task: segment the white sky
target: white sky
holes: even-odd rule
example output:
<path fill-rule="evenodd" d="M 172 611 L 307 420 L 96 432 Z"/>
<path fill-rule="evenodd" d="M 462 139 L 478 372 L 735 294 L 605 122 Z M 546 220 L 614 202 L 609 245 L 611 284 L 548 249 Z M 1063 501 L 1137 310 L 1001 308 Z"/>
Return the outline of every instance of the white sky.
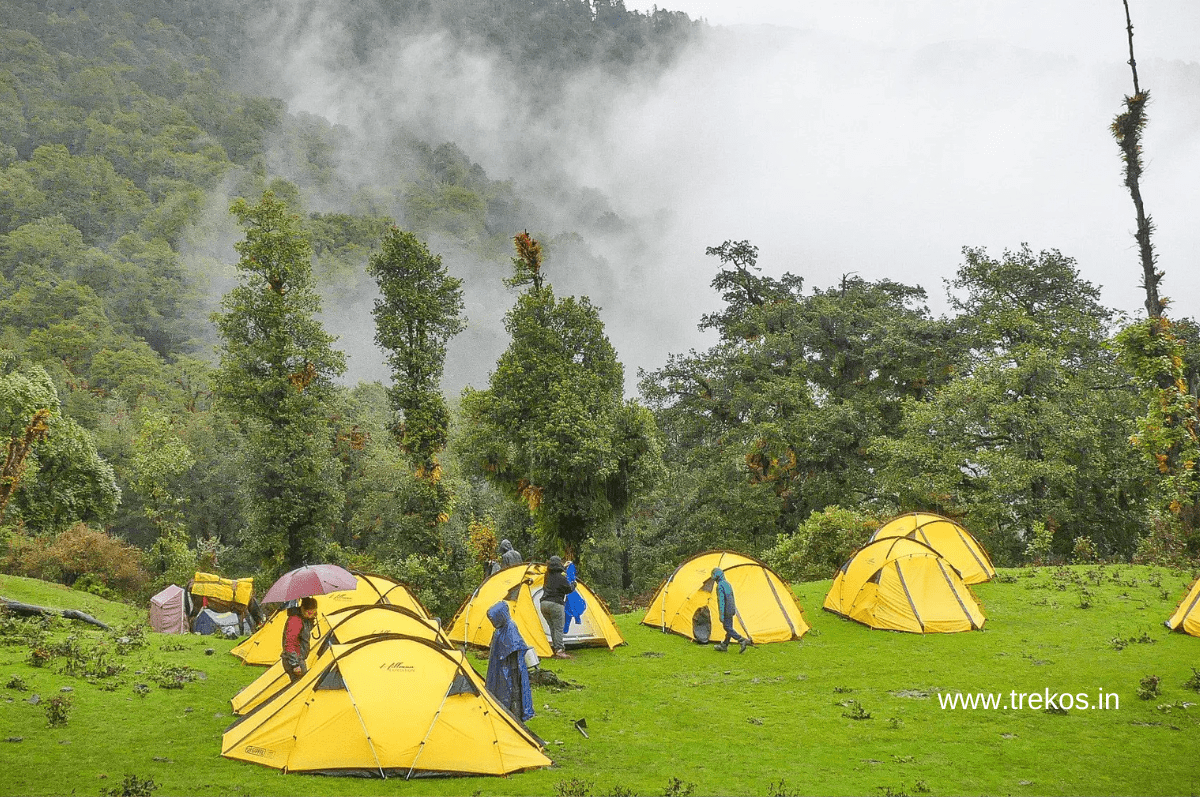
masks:
<path fill-rule="evenodd" d="M 878 43 L 910 46 L 951 39 L 991 38 L 1034 49 L 1108 58 L 1114 45 L 1125 51 L 1124 9 L 1121 0 L 861 0 L 839 0 L 819 2 L 815 0 L 668 0 L 662 3 L 626 0 L 628 10 L 648 11 L 655 6 L 687 13 L 692 19 L 703 18 L 713 25 L 764 24 L 819 30 Z M 1135 30 L 1135 55 L 1200 61 L 1200 3 L 1195 0 L 1131 0 L 1130 8 Z"/>
<path fill-rule="evenodd" d="M 886 277 L 926 287 L 935 313 L 945 309 L 942 282 L 962 263 L 961 246 L 985 246 L 995 256 L 1026 241 L 1036 250 L 1056 248 L 1077 260 L 1082 276 L 1102 288 L 1102 301 L 1128 313 L 1142 312 L 1141 270 L 1132 236 L 1134 213 L 1109 125 L 1132 88 L 1121 0 L 840 0 L 836 2 L 679 0 L 661 5 L 743 34 L 744 45 L 698 56 L 617 121 L 637 165 L 621 179 L 595 180 L 615 195 L 665 203 L 678 210 L 672 243 L 698 271 L 715 268 L 700 253 L 723 240 L 745 238 L 758 245 L 764 271 L 801 273 L 808 287 L 827 287 L 848 271 L 870 279 Z M 1199 0 L 1131 0 L 1140 82 L 1152 91 L 1142 192 L 1157 226 L 1155 241 L 1165 278 L 1162 287 L 1177 315 L 1200 316 L 1200 16 Z M 788 27 L 792 38 L 772 38 L 765 25 Z M 648 11 L 652 3 L 627 0 L 626 8 Z M 679 269 L 680 279 L 695 287 L 698 275 Z"/>

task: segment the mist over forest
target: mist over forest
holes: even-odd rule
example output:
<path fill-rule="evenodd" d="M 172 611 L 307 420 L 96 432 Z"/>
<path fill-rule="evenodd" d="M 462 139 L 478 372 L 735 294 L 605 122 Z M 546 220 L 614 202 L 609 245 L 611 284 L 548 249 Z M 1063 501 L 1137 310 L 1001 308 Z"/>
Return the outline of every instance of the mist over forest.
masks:
<path fill-rule="evenodd" d="M 959 518 L 1000 562 L 1118 560 L 1193 562 L 1200 553 L 1196 395 L 1200 382 L 1197 174 L 1200 169 L 1200 62 L 1139 49 L 1137 65 L 1151 96 L 1139 144 L 1165 310 L 1148 318 L 1126 169 L 1110 126 L 1134 91 L 1119 17 L 1112 52 L 1084 51 L 1043 34 L 1027 47 L 955 24 L 944 36 L 886 37 L 871 25 L 715 25 L 672 9 L 631 10 L 620 0 L 375 0 L 368 2 L 17 2 L 0 5 L 0 413 L 11 451 L 0 494 L 4 570 L 134 596 L 201 568 L 269 577 L 300 560 L 334 561 L 407 581 L 443 616 L 453 610 L 505 537 L 532 559 L 571 553 L 607 600 L 636 602 L 685 555 L 709 548 L 745 549 L 792 578 L 825 578 L 883 517 L 918 508 Z M 71 563 L 66 552 L 89 547 L 108 558 Z"/>
<path fill-rule="evenodd" d="M 694 325 L 717 299 L 708 285 L 715 267 L 702 251 L 731 237 L 758 243 L 768 273 L 801 273 L 812 287 L 827 287 L 846 274 L 907 279 L 926 288 L 935 312 L 947 309 L 943 282 L 960 265 L 962 246 L 1057 248 L 1076 258 L 1111 307 L 1136 314 L 1140 301 L 1128 206 L 1107 122 L 1129 81 L 1123 48 L 1091 58 L 1013 46 L 986 34 L 902 47 L 811 29 L 694 26 L 669 60 L 618 70 L 582 64 L 547 77 L 520 55 L 448 33 L 440 20 L 427 27 L 375 19 L 363 6 L 304 8 L 289 4 L 268 8 L 249 23 L 264 45 L 251 50 L 259 89 L 345 130 L 335 167 L 348 186 L 381 185 L 396 178 L 394 137 L 402 130 L 429 142 L 453 142 L 492 179 L 508 182 L 527 205 L 510 222 L 563 240 L 549 263 L 563 292 L 589 295 L 602 309 L 633 386 L 634 370 L 661 366 L 667 354 L 711 343 Z M 1163 261 L 1190 262 L 1200 245 L 1186 211 L 1195 198 L 1192 175 L 1200 164 L 1200 64 L 1159 59 L 1146 51 L 1141 70 L 1153 84 L 1146 195 L 1155 201 Z M 480 384 L 502 347 L 497 333 L 506 299 L 496 274 L 448 241 L 441 244 L 454 273 L 467 279 L 471 326 L 450 352 L 446 388 L 453 394 L 465 383 Z M 346 341 L 362 339 L 351 319 L 366 317 L 362 304 L 346 307 L 331 296 L 326 320 Z M 1185 315 L 1196 313 L 1193 269 L 1172 270 L 1168 292 Z M 351 346 L 352 374 L 382 378 L 378 356 Z M 301 179 L 280 153 L 277 168 L 290 179 Z"/>

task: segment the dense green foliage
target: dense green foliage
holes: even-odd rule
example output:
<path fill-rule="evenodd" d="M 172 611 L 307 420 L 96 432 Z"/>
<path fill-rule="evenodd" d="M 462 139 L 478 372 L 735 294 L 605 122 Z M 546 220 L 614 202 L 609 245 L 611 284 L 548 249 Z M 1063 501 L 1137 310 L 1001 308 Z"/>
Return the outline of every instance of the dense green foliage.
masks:
<path fill-rule="evenodd" d="M 321 307 L 311 276 L 311 248 L 287 206 L 268 192 L 255 207 L 240 199 L 231 209 L 246 230 L 246 239 L 236 245 L 243 281 L 223 299 L 224 313 L 215 319 L 223 344 L 216 382 L 220 405 L 240 421 L 246 439 L 244 472 L 251 475 L 246 488 L 248 527 L 244 544 L 277 569 L 291 569 L 325 560 L 324 539 L 342 497 L 330 475 L 336 463 L 330 453 L 327 409 L 333 389 L 333 379 L 345 371 L 344 356 L 332 348 L 333 341 L 315 318 Z"/>
<path fill-rule="evenodd" d="M 547 541 L 574 559 L 602 524 L 621 514 L 654 476 L 659 448 L 654 421 L 640 404 L 622 400 L 623 371 L 596 310 L 586 297 L 558 299 L 543 276 L 540 245 L 524 232 L 516 237 L 517 255 L 509 285 L 525 288 L 505 321 L 513 342 L 501 357 L 486 390 L 468 390 L 463 397 L 464 420 L 468 427 L 465 453 L 474 468 L 505 493 L 525 503 Z"/>
<path fill-rule="evenodd" d="M 440 389 L 447 341 L 464 328 L 465 322 L 460 316 L 463 306 L 461 280 L 449 276 L 439 257 L 432 255 L 424 244 L 413 235 L 393 227 L 383 236 L 382 251 L 370 258 L 367 269 L 379 285 L 381 296 L 375 303 L 376 342 L 387 351 L 393 377 L 388 399 L 398 417 L 395 435 L 400 446 L 420 468 L 432 472 L 436 464 L 435 456 L 446 446 L 449 413 Z"/>
<path fill-rule="evenodd" d="M 1130 556 L 1145 522 L 1145 478 L 1125 440 L 1133 433 L 1134 397 L 1106 344 L 1110 313 L 1097 302 L 1098 290 L 1080 278 L 1073 261 L 1052 250 L 1035 256 L 1027 247 L 996 260 L 980 250 L 964 249 L 965 262 L 951 286 L 964 294 L 953 297 L 962 336 L 970 345 L 954 380 L 926 401 L 909 405 L 899 432 L 878 442 L 887 462 L 880 480 L 901 505 L 933 508 L 967 516 L 991 552 L 1005 561 L 1016 561 L 1035 521 L 1055 531 L 1055 553 L 1067 555 L 1075 537 L 1090 536 L 1103 556 Z"/>

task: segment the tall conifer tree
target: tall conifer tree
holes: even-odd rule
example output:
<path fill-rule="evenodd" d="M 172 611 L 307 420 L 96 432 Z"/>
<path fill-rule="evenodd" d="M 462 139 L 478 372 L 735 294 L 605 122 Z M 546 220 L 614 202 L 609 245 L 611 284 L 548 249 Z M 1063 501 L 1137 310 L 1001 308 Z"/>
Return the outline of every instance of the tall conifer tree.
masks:
<path fill-rule="evenodd" d="M 241 257 L 237 265 L 243 281 L 222 299 L 223 313 L 214 316 L 223 344 L 215 390 L 221 402 L 238 420 L 245 435 L 246 496 L 248 500 L 248 544 L 273 567 L 292 568 L 319 560 L 340 500 L 330 442 L 326 408 L 334 378 L 345 371 L 344 356 L 333 348 L 334 339 L 315 318 L 321 309 L 311 270 L 311 249 L 298 218 L 288 213 L 287 206 L 268 191 L 256 206 L 239 199 L 231 208 L 247 235 L 235 248 Z"/>

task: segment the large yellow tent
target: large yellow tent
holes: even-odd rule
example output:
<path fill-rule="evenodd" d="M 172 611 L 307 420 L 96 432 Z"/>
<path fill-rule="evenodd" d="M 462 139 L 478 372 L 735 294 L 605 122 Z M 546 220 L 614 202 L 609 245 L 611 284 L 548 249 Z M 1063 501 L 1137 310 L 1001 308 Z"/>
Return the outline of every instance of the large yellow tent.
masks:
<path fill-rule="evenodd" d="M 318 618 L 313 632 L 315 637 L 322 638 L 328 626 L 323 616 L 344 607 L 380 603 L 403 606 L 420 615 L 428 617 L 428 613 L 417 598 L 404 585 L 382 576 L 355 572 L 358 588 L 315 596 L 318 603 Z M 239 657 L 247 664 L 268 666 L 279 660 L 282 652 L 282 638 L 287 612 L 280 610 L 254 634 L 231 650 L 232 654 Z"/>
<path fill-rule="evenodd" d="M 1178 630 L 1194 636 L 1200 636 L 1200 579 L 1197 579 L 1191 586 L 1187 594 L 1172 615 L 1165 623 L 1171 630 Z"/>
<path fill-rule="evenodd" d="M 487 617 L 487 610 L 501 600 L 509 601 L 511 616 L 526 642 L 543 658 L 551 658 L 550 631 L 539 609 L 546 573 L 546 565 L 538 563 L 523 563 L 503 569 L 486 579 L 463 603 L 446 633 L 451 641 L 479 647 L 489 647 L 495 628 Z M 563 639 L 567 646 L 607 646 L 610 650 L 625 643 L 605 603 L 582 582 L 576 580 L 576 591 L 587 604 L 579 622 L 572 622 Z"/>
<path fill-rule="evenodd" d="M 230 726 L 223 735 L 222 756 L 293 772 L 409 777 L 436 774 L 500 775 L 550 765 L 539 739 L 492 697 L 462 651 L 445 648 L 426 639 L 399 634 L 374 635 L 354 643 L 330 645 L 327 657 L 315 668 Z"/>
<path fill-rule="evenodd" d="M 369 605 L 338 608 L 324 617 L 330 629 L 318 643 L 311 646 L 307 663 L 308 670 L 321 666 L 318 660 L 329 655 L 328 650 L 331 644 L 348 644 L 377 634 L 398 633 L 425 639 L 449 649 L 453 646 L 442 632 L 437 621 L 420 615 L 406 607 L 378 603 Z M 231 701 L 234 715 L 242 715 L 249 712 L 291 683 L 291 677 L 285 672 L 282 661 L 277 660 L 254 681 L 239 692 Z"/>
<path fill-rule="evenodd" d="M 906 537 L 920 541 L 931 547 L 951 563 L 959 572 L 964 582 L 969 585 L 988 581 L 994 577 L 996 572 L 987 552 L 967 529 L 955 521 L 935 513 L 913 512 L 901 515 L 887 522 L 871 536 L 871 541 L 894 537 Z"/>
<path fill-rule="evenodd" d="M 718 612 L 718 601 L 710 571 L 721 567 L 734 592 L 736 613 L 734 628 L 757 644 L 800 639 L 810 628 L 789 585 L 765 564 L 751 557 L 728 551 L 711 551 L 696 556 L 683 563 L 661 585 L 642 622 L 646 625 L 696 640 L 695 623 L 697 612 L 706 608 L 713 638 L 723 638 Z"/>
<path fill-rule="evenodd" d="M 919 633 L 967 631 L 981 629 L 986 619 L 977 600 L 954 567 L 925 543 L 906 537 L 880 539 L 863 546 L 839 569 L 824 603 L 824 609 L 875 628 Z"/>

